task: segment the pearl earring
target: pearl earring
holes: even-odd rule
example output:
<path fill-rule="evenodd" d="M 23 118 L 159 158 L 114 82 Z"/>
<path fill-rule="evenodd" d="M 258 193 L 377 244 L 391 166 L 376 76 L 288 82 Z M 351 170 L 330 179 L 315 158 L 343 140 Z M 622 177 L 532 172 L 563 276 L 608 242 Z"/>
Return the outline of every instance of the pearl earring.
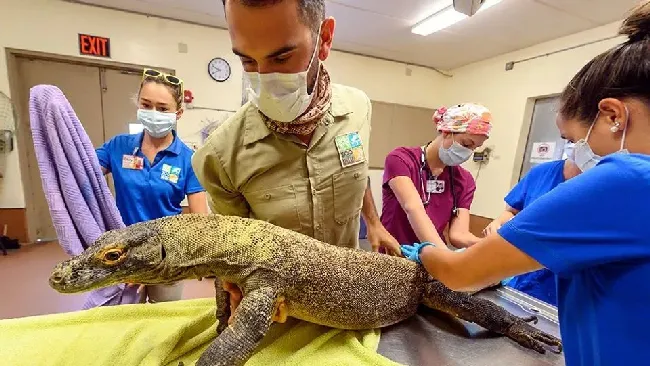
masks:
<path fill-rule="evenodd" d="M 615 121 L 614 125 L 610 128 L 610 131 L 613 133 L 615 133 L 619 131 L 620 127 L 620 122 L 616 121 Z"/>

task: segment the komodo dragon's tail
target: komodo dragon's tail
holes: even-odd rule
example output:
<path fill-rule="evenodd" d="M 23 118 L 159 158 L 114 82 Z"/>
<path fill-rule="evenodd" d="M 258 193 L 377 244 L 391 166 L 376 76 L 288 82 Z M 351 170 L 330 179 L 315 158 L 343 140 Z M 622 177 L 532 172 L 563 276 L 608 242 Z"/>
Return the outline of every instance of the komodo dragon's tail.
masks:
<path fill-rule="evenodd" d="M 560 340 L 531 326 L 528 322 L 537 321 L 537 316 L 522 318 L 511 314 L 501 307 L 492 302 L 466 293 L 453 291 L 437 281 L 431 281 L 426 284 L 423 302 L 426 306 L 479 325 L 491 331 L 507 336 L 524 347 L 532 349 L 543 354 L 547 351 L 544 345 L 556 347 L 558 353 L 562 351 L 562 344 Z"/>

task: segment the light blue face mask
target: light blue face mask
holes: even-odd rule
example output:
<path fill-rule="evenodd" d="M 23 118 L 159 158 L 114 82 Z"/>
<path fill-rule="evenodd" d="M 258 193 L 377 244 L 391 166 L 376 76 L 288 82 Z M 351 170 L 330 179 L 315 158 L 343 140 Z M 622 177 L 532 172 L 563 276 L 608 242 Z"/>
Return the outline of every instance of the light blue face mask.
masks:
<path fill-rule="evenodd" d="M 442 163 L 447 166 L 457 166 L 467 161 L 473 155 L 473 150 L 468 148 L 461 145 L 457 142 L 453 140 L 453 143 L 450 147 L 446 149 L 441 145 L 439 149 L 439 157 Z"/>
<path fill-rule="evenodd" d="M 599 115 L 598 113 L 589 129 L 585 138 L 576 142 L 574 148 L 574 158 L 573 160 L 582 172 L 584 172 L 596 166 L 601 161 L 603 157 L 594 153 L 589 144 L 588 145 L 588 140 Z M 624 149 L 626 134 L 628 124 L 626 122 L 621 141 L 620 150 L 616 153 L 629 153 L 627 149 Z M 612 133 L 618 132 L 618 127 L 616 125 L 611 128 Z M 629 115 L 628 111 L 627 115 Z"/>
<path fill-rule="evenodd" d="M 595 154 L 588 143 L 588 140 L 594 125 L 593 123 L 588 131 L 587 136 L 583 139 L 576 142 L 574 146 L 574 161 L 580 170 L 583 172 L 594 167 L 602 160 L 602 156 Z"/>
<path fill-rule="evenodd" d="M 176 113 L 167 113 L 154 110 L 144 109 L 138 109 L 137 116 L 138 121 L 143 125 L 144 129 L 151 137 L 158 138 L 164 137 L 168 134 L 175 128 L 177 119 Z"/>
<path fill-rule="evenodd" d="M 565 144 L 563 154 L 563 159 L 567 159 L 571 161 L 575 161 L 575 157 L 574 150 L 575 144 L 567 141 Z"/>

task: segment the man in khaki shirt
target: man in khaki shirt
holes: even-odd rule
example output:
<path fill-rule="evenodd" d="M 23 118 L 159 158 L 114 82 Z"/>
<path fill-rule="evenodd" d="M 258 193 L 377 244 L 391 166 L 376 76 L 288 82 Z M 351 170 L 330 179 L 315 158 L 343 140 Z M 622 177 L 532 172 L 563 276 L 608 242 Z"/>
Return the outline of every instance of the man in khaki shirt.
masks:
<path fill-rule="evenodd" d="M 322 63 L 330 54 L 335 25 L 334 18 L 325 18 L 325 0 L 223 0 L 234 53 L 239 56 L 250 85 L 250 100 L 212 134 L 193 159 L 194 172 L 209 195 L 211 210 L 216 213 L 261 219 L 305 234 L 334 245 L 358 248 L 359 214 L 363 215 L 368 227 L 368 236 L 374 251 L 383 246 L 391 254 L 400 254 L 399 244 L 381 225 L 373 201 L 368 178 L 368 162 L 371 109 L 370 100 L 362 91 L 330 82 L 330 77 Z M 235 307 L 241 295 L 237 288 L 226 285 Z"/>
<path fill-rule="evenodd" d="M 211 196 L 211 211 L 222 214 L 256 218 L 302 233 L 334 245 L 352 248 L 358 248 L 359 217 L 368 183 L 368 152 L 370 128 L 370 101 L 364 93 L 354 88 L 333 84 L 331 107 L 318 124 L 309 143 L 302 142 L 297 135 L 275 133 L 267 128 L 257 108 L 249 102 L 208 138 L 205 145 L 196 153 L 193 162 L 198 179 Z M 346 162 L 341 156 L 352 150 L 350 140 L 357 145 L 359 157 Z"/>

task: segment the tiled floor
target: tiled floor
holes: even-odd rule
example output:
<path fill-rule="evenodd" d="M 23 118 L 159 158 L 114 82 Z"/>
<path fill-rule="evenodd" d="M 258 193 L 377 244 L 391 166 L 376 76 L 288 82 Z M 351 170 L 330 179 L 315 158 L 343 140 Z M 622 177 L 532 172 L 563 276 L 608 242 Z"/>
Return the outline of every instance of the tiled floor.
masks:
<path fill-rule="evenodd" d="M 48 286 L 48 279 L 51 271 L 55 264 L 69 257 L 57 243 L 48 243 L 25 246 L 19 250 L 10 251 L 8 256 L 0 256 L 0 319 L 75 311 L 81 309 L 87 294 L 60 294 Z M 183 298 L 201 298 L 214 296 L 213 281 L 204 279 L 203 281 L 186 281 Z"/>

